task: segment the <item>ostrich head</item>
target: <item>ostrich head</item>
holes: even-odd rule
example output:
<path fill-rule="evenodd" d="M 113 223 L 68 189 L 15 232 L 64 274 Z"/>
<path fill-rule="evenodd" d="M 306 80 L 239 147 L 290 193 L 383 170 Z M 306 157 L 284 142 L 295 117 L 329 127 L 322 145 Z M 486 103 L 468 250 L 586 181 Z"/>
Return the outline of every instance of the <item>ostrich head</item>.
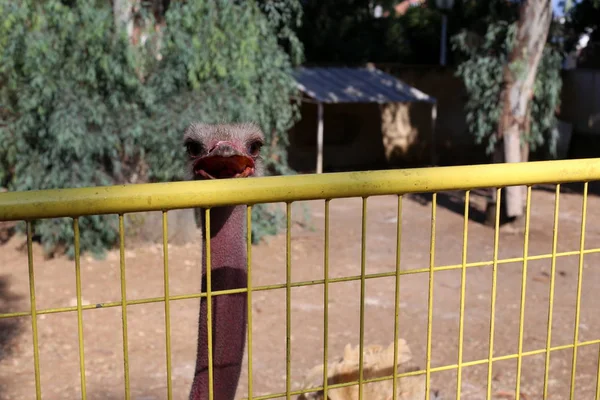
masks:
<path fill-rule="evenodd" d="M 186 149 L 188 161 L 187 170 L 188 179 L 195 180 L 250 177 L 262 175 L 263 169 L 262 160 L 260 156 L 260 150 L 264 143 L 264 136 L 260 129 L 254 124 L 221 124 L 215 125 L 198 123 L 194 123 L 187 128 L 184 135 L 184 145 Z"/>

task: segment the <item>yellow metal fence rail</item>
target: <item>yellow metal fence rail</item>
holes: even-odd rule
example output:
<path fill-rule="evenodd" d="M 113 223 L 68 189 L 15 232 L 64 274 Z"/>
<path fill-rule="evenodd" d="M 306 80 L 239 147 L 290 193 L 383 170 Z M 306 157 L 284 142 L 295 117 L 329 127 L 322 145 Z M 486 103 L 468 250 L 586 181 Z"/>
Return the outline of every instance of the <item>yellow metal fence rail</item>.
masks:
<path fill-rule="evenodd" d="M 487 364 L 487 399 L 491 399 L 492 366 L 495 361 L 517 359 L 516 399 L 520 398 L 520 381 L 523 357 L 545 354 L 543 398 L 548 398 L 549 364 L 551 352 L 572 348 L 570 398 L 574 399 L 577 356 L 579 347 L 600 344 L 600 339 L 579 342 L 579 325 L 584 255 L 600 252 L 600 248 L 585 249 L 585 234 L 588 188 L 588 182 L 600 180 L 600 159 L 576 160 L 380 171 L 197 182 L 184 182 L 21 192 L 0 193 L 0 221 L 27 220 L 27 238 L 30 298 L 31 310 L 0 314 L 0 319 L 30 316 L 33 335 L 36 398 L 42 398 L 40 374 L 37 319 L 40 315 L 67 312 L 77 312 L 81 387 L 82 399 L 86 398 L 83 325 L 82 311 L 97 308 L 122 307 L 123 352 L 126 400 L 130 398 L 128 354 L 127 309 L 129 305 L 164 302 L 167 385 L 168 398 L 172 399 L 170 303 L 178 300 L 206 297 L 208 305 L 209 344 L 211 340 L 211 297 L 234 293 L 248 293 L 248 396 L 256 400 L 264 400 L 323 390 L 325 399 L 329 389 L 359 384 L 359 398 L 363 398 L 364 383 L 424 374 L 428 400 L 432 372 L 457 370 L 457 400 L 461 397 L 462 368 Z M 207 292 L 173 296 L 169 292 L 168 234 L 167 210 L 197 207 L 207 208 L 205 218 L 210 221 L 210 208 L 226 205 L 247 205 L 248 288 L 211 292 L 210 272 L 207 273 Z M 328 304 L 330 283 L 360 281 L 360 341 L 359 380 L 355 382 L 327 385 L 328 339 L 328 307 L 324 307 L 323 358 L 324 386 L 300 391 L 291 389 L 291 288 L 323 284 L 324 305 Z M 364 379 L 363 360 L 365 304 L 365 281 L 372 279 L 395 276 L 394 338 L 398 338 L 400 280 L 403 275 L 429 273 L 428 298 L 428 319 L 425 369 L 399 374 L 395 364 L 392 376 Z M 32 219 L 67 217 L 73 218 L 77 306 L 37 309 L 32 244 Z M 119 224 L 121 300 L 82 306 L 79 241 L 79 216 L 118 213 Z M 286 392 L 253 397 L 252 360 L 252 295 L 255 291 L 286 289 Z M 164 296 L 132 300 L 127 299 L 126 282 L 124 214 L 145 211 L 162 211 L 164 274 Z M 286 238 L 286 283 L 272 285 L 252 286 L 251 213 L 253 204 L 286 202 L 287 221 Z M 296 282 L 291 281 L 291 206 L 294 201 L 322 199 L 325 207 L 324 246 L 324 279 Z M 458 356 L 457 363 L 438 367 L 431 367 L 434 273 L 449 270 L 461 270 Z M 329 278 L 330 200 L 345 197 L 362 197 L 361 275 Z M 489 346 L 488 358 L 463 362 L 463 347 L 466 269 L 492 264 Z M 375 195 L 397 195 L 397 243 L 395 272 L 366 274 L 366 240 L 367 198 Z M 494 329 L 498 265 L 521 261 L 522 265 L 518 353 L 494 357 Z M 400 243 L 402 232 L 402 202 L 404 194 L 432 192 L 430 259 L 428 268 L 405 270 L 400 269 Z M 546 348 L 523 352 L 523 332 L 528 261 L 551 259 Z M 465 200 L 461 263 L 456 265 L 435 265 L 435 240 L 437 193 L 448 190 L 465 190 Z M 551 347 L 556 258 L 579 255 L 575 324 L 572 344 Z M 489 261 L 467 263 L 469 197 L 472 189 L 496 188 L 496 211 L 493 258 Z M 527 205 L 523 257 L 498 259 L 501 186 L 527 185 Z M 531 186 L 538 184 L 556 184 L 552 249 L 550 254 L 528 255 Z M 558 252 L 557 247 L 560 183 L 584 182 L 580 246 L 578 251 Z M 595 399 L 600 399 L 600 355 Z M 211 349 L 209 345 L 209 376 L 212 372 Z M 395 340 L 394 355 L 397 360 L 398 344 Z M 210 257 L 210 243 L 208 239 L 206 257 Z M 206 238 L 211 237 L 206 223 Z M 396 396 L 396 383 L 394 379 L 394 400 Z"/>

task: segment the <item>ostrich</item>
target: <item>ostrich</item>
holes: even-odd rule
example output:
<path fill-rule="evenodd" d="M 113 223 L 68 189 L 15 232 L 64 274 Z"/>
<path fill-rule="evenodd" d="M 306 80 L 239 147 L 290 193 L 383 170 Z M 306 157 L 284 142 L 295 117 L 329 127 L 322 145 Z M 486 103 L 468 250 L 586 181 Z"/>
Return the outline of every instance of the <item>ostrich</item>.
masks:
<path fill-rule="evenodd" d="M 230 178 L 242 178 L 262 175 L 262 161 L 259 154 L 265 137 L 259 128 L 252 124 L 218 124 L 214 125 L 195 123 L 186 128 L 183 140 L 186 151 L 188 164 L 187 169 L 188 179 L 195 180 Z M 245 293 L 217 296 L 212 298 L 213 380 L 214 400 L 225 400 L 234 399 L 240 374 L 244 350 L 247 312 L 247 297 Z M 210 215 L 211 278 L 213 291 L 243 288 L 247 286 L 247 266 L 245 233 L 246 227 L 246 206 L 212 207 Z M 198 342 L 195 372 L 190 395 L 190 400 L 208 399 L 208 364 L 207 307 L 206 299 L 202 297 L 200 306 Z M 203 256 L 202 265 L 202 291 L 206 292 L 206 260 Z M 206 240 L 203 239 L 203 254 L 206 254 Z M 201 217 L 202 226 L 206 223 L 203 211 Z"/>

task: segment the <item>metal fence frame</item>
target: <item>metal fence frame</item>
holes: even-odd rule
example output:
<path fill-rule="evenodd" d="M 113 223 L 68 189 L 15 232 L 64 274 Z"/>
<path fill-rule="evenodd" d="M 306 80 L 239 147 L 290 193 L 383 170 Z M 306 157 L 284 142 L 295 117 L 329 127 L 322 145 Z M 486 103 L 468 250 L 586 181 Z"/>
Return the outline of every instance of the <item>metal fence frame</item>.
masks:
<path fill-rule="evenodd" d="M 82 399 L 86 399 L 86 392 L 82 314 L 84 310 L 111 307 L 122 307 L 123 352 L 126 400 L 130 397 L 128 360 L 127 305 L 164 302 L 165 310 L 167 383 L 168 397 L 172 399 L 170 329 L 170 301 L 206 297 L 209 305 L 213 296 L 235 293 L 248 293 L 248 392 L 251 399 L 264 400 L 323 390 L 326 399 L 328 389 L 359 384 L 359 396 L 365 383 L 407 376 L 424 374 L 428 400 L 431 372 L 457 370 L 457 389 L 456 398 L 460 398 L 462 369 L 471 366 L 488 364 L 487 399 L 491 399 L 492 365 L 499 360 L 517 359 L 516 398 L 520 398 L 520 376 L 523 357 L 545 354 L 543 398 L 547 398 L 550 354 L 556 350 L 573 349 L 570 398 L 574 399 L 577 356 L 578 347 L 600 344 L 600 339 L 583 342 L 579 342 L 579 325 L 584 254 L 600 253 L 600 248 L 584 249 L 588 190 L 588 182 L 600 180 L 600 159 L 554 161 L 343 173 L 196 182 L 180 182 L 37 191 L 0 193 L 0 221 L 26 220 L 27 224 L 27 241 L 31 310 L 0 314 L 0 318 L 31 317 L 33 338 L 36 396 L 41 399 L 37 315 L 77 311 L 81 386 Z M 286 202 L 287 220 L 286 243 L 286 283 L 253 287 L 252 280 L 250 228 L 248 231 L 248 288 L 239 289 L 174 296 L 169 295 L 168 235 L 167 214 L 169 210 L 198 207 L 206 208 L 206 215 L 210 218 L 210 208 L 228 205 L 246 205 L 248 229 L 253 204 Z M 291 334 L 291 287 L 323 285 L 324 304 L 328 304 L 328 284 L 343 281 L 361 281 L 359 379 L 355 382 L 327 386 L 328 338 L 328 307 L 324 307 L 324 387 L 295 391 L 291 390 L 290 338 Z M 399 374 L 395 364 L 393 375 L 374 379 L 363 379 L 364 313 L 365 280 L 383 277 L 396 277 L 394 337 L 398 339 L 399 284 L 401 275 L 429 273 L 426 369 Z M 77 306 L 48 309 L 36 309 L 35 277 L 32 253 L 32 219 L 67 217 L 73 218 Z M 257 291 L 286 288 L 286 392 L 252 398 L 252 293 Z M 119 230 L 121 285 L 121 300 L 83 306 L 81 299 L 79 232 L 78 217 L 98 214 L 119 214 Z M 164 296 L 127 301 L 125 270 L 124 213 L 162 211 L 164 259 Z M 324 279 L 304 282 L 291 282 L 291 204 L 296 201 L 324 199 L 325 207 Z M 457 364 L 431 368 L 431 349 L 434 272 L 447 270 L 462 270 L 461 282 L 458 357 Z M 329 203 L 332 198 L 362 197 L 361 275 L 336 278 L 329 278 Z M 493 266 L 488 358 L 466 362 L 462 361 L 466 268 Z M 366 242 L 367 198 L 379 195 L 398 195 L 396 270 L 388 273 L 366 274 Z M 523 269 L 521 292 L 518 353 L 497 357 L 493 356 L 497 274 L 498 265 L 522 261 Z M 400 270 L 400 250 L 402 202 L 403 194 L 432 192 L 430 260 L 428 269 Z M 546 347 L 531 351 L 523 352 L 523 333 L 527 268 L 528 260 L 551 259 L 549 310 Z M 462 263 L 455 265 L 435 266 L 436 193 L 449 190 L 466 190 L 464 217 Z M 551 347 L 551 336 L 556 258 L 579 255 L 575 324 L 572 344 Z M 493 260 L 467 263 L 469 195 L 472 189 L 497 188 L 497 200 Z M 514 185 L 527 185 L 526 217 L 523 258 L 498 259 L 500 207 L 500 188 Z M 538 184 L 556 184 L 552 253 L 532 256 L 528 254 L 531 187 Z M 578 251 L 557 252 L 558 219 L 560 183 L 584 182 L 580 247 Z M 595 398 L 600 400 L 600 353 Z M 397 360 L 398 344 L 396 339 L 394 351 Z"/>

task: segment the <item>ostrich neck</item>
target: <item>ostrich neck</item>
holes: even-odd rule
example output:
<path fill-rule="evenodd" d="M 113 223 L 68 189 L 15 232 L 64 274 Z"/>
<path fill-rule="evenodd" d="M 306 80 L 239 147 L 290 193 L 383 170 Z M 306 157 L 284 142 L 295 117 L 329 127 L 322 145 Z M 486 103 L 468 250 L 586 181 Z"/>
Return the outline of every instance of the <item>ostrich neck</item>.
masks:
<path fill-rule="evenodd" d="M 246 293 L 212 296 L 212 344 L 213 366 L 213 400 L 230 400 L 234 399 L 239 379 L 244 351 L 246 328 L 247 298 Z M 247 287 L 246 254 L 246 206 L 236 206 L 211 209 L 210 216 L 211 277 L 212 291 L 242 288 Z M 200 308 L 197 356 L 195 375 L 189 400 L 201 400 L 208 399 L 208 363 L 207 304 L 206 298 L 202 298 Z M 202 258 L 202 291 L 206 292 L 206 258 Z M 202 211 L 202 226 L 205 227 L 204 209 Z M 203 240 L 203 255 L 206 251 L 206 240 Z"/>

